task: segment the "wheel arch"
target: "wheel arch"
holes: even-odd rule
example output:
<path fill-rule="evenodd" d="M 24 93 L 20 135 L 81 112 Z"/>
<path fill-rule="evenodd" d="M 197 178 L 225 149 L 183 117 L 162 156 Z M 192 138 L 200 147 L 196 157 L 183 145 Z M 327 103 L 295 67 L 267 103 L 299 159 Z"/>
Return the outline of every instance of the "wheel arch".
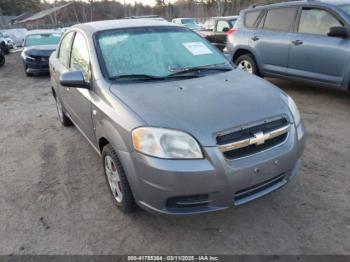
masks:
<path fill-rule="evenodd" d="M 247 48 L 238 48 L 233 55 L 232 58 L 233 63 L 235 63 L 235 62 L 240 56 L 245 55 L 251 55 L 254 60 L 257 67 L 258 73 L 260 76 L 261 74 L 260 64 L 259 64 L 255 54 L 254 51 L 251 50 Z"/>

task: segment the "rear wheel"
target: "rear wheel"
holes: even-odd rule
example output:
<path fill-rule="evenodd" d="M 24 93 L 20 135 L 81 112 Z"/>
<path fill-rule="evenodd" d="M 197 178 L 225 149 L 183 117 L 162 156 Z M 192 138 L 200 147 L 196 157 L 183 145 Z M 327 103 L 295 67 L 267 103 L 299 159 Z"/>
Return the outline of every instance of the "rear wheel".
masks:
<path fill-rule="evenodd" d="M 73 125 L 71 121 L 65 114 L 63 110 L 63 107 L 58 97 L 56 97 L 56 106 L 58 114 L 59 121 L 60 121 L 62 125 L 66 127 L 71 126 Z"/>
<path fill-rule="evenodd" d="M 245 54 L 238 57 L 235 62 L 238 68 L 251 74 L 259 75 L 258 74 L 258 72 L 256 63 L 253 57 L 249 54 Z"/>
<path fill-rule="evenodd" d="M 111 193 L 115 204 L 121 211 L 125 213 L 129 213 L 133 212 L 137 210 L 137 205 L 134 198 L 130 187 L 123 167 L 118 157 L 116 152 L 111 145 L 107 144 L 103 149 L 102 154 L 102 158 L 105 176 Z"/>

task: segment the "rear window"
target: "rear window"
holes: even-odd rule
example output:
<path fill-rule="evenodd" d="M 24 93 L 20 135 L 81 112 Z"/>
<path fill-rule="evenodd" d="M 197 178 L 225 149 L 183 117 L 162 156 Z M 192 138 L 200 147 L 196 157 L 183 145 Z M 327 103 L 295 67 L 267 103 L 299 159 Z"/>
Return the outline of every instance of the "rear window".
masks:
<path fill-rule="evenodd" d="M 296 8 L 275 8 L 277 9 L 272 9 L 268 11 L 266 16 L 264 25 L 264 29 L 268 30 L 279 31 L 288 32 L 291 30 L 295 20 L 296 12 Z"/>
<path fill-rule="evenodd" d="M 261 13 L 261 11 L 253 11 L 251 12 L 247 12 L 245 16 L 245 26 L 249 28 L 253 28 L 255 24 Z"/>

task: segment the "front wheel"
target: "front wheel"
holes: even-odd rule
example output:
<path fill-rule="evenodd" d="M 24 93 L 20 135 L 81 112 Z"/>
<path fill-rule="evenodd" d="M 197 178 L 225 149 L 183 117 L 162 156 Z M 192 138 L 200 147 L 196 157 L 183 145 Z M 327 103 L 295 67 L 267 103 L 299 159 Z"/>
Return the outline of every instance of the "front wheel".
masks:
<path fill-rule="evenodd" d="M 237 58 L 235 62 L 238 68 L 251 74 L 259 75 L 258 74 L 258 72 L 256 63 L 254 59 L 250 54 L 245 54 L 247 55 L 242 55 Z"/>
<path fill-rule="evenodd" d="M 115 204 L 121 211 L 125 213 L 129 213 L 133 212 L 137 210 L 137 206 L 130 187 L 124 170 L 122 165 L 118 157 L 116 152 L 111 145 L 107 145 L 103 148 L 102 155 L 102 160 L 106 179 Z"/>

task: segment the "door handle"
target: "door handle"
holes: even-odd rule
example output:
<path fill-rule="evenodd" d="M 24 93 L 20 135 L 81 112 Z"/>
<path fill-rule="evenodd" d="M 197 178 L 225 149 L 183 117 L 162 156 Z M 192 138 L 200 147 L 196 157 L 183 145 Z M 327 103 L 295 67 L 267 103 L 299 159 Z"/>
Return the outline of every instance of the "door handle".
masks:
<path fill-rule="evenodd" d="M 251 40 L 255 41 L 259 41 L 261 39 L 257 36 L 255 36 L 251 38 L 253 39 Z"/>
<path fill-rule="evenodd" d="M 300 45 L 302 45 L 304 43 L 300 40 L 296 40 L 292 41 L 293 44 L 297 46 Z"/>

